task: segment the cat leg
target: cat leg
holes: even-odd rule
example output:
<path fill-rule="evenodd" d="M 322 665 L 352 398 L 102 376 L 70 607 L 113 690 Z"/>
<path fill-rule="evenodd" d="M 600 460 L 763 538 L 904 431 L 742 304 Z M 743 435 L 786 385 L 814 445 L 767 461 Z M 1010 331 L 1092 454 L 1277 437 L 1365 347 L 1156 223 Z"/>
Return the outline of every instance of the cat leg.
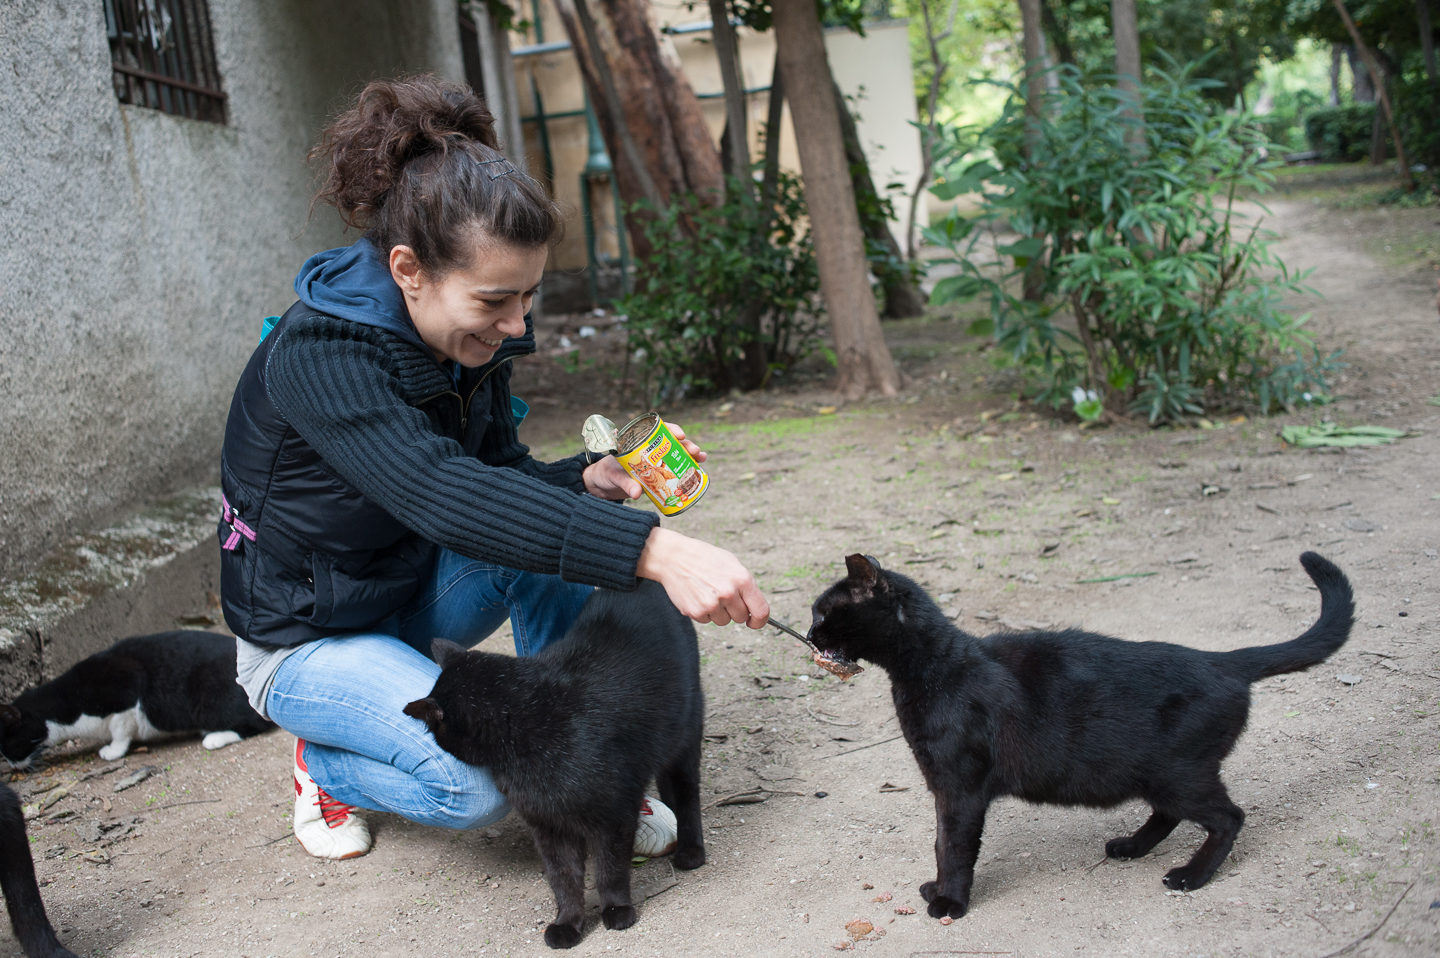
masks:
<path fill-rule="evenodd" d="M 638 914 L 632 903 L 631 892 L 631 866 L 637 821 L 635 811 L 623 812 L 615 819 L 622 823 L 599 838 L 595 851 L 596 885 L 600 897 L 602 921 L 607 929 L 619 930 L 631 927 L 638 919 Z M 639 809 L 639 800 L 626 806 L 627 809 Z"/>
<path fill-rule="evenodd" d="M 1135 833 L 1107 841 L 1105 848 L 1107 857 L 1118 859 L 1136 859 L 1144 856 L 1169 835 L 1180 822 L 1181 818 L 1155 809 L 1150 817 Z"/>
<path fill-rule="evenodd" d="M 919 890 L 921 897 L 929 903 L 928 914 L 935 918 L 949 917 L 953 919 L 963 917 L 968 910 L 976 862 L 979 856 L 984 819 L 987 803 L 977 794 L 966 794 L 954 798 L 937 792 L 935 796 L 937 811 L 936 857 L 938 874 L 936 881 L 924 883 Z"/>
<path fill-rule="evenodd" d="M 1184 811 L 1184 817 L 1197 822 L 1207 830 L 1207 838 L 1186 865 L 1172 869 L 1163 877 L 1163 882 L 1169 889 L 1186 891 L 1198 889 L 1206 884 L 1228 855 L 1242 827 L 1245 817 L 1244 812 L 1230 800 L 1224 786 L 1217 781 L 1214 790 L 1205 804 Z"/>
<path fill-rule="evenodd" d="M 544 866 L 545 875 L 557 902 L 557 918 L 545 929 L 545 943 L 552 948 L 570 948 L 581 942 L 584 913 L 584 874 L 586 851 L 583 837 L 562 833 L 558 830 L 531 824 L 532 836 Z"/>
<path fill-rule="evenodd" d="M 137 707 L 113 714 L 109 717 L 108 728 L 112 740 L 110 744 L 101 748 L 98 754 L 104 761 L 115 761 L 126 755 L 138 730 Z"/>
<path fill-rule="evenodd" d="M 698 744 L 658 774 L 657 781 L 661 800 L 675 812 L 677 820 L 678 844 L 673 860 L 676 867 L 687 870 L 700 867 L 706 862 L 700 804 L 700 752 Z"/>
<path fill-rule="evenodd" d="M 202 740 L 202 746 L 208 750 L 217 750 L 238 742 L 242 740 L 242 736 L 238 732 L 226 730 L 207 733 Z"/>

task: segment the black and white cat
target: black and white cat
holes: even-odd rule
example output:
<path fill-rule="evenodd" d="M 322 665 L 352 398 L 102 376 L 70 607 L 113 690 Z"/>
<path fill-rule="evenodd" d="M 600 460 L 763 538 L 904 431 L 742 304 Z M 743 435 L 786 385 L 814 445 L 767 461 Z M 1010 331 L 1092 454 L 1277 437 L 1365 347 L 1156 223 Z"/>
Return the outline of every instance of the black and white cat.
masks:
<path fill-rule="evenodd" d="M 111 762 L 126 755 L 133 741 L 145 742 L 195 732 L 203 734 L 203 747 L 216 750 L 274 727 L 254 711 L 237 681 L 235 639 L 203 631 L 182 630 L 129 638 L 76 664 L 57 678 L 21 694 L 11 705 L 0 705 L 0 752 L 13 768 L 27 768 L 44 749 L 71 740 L 110 740 L 99 752 L 100 757 Z"/>
<path fill-rule="evenodd" d="M 27 958 L 77 958 L 73 953 L 60 944 L 48 919 L 39 892 L 20 802 L 14 791 L 0 783 L 0 886 L 14 933 Z"/>
<path fill-rule="evenodd" d="M 663 802 L 675 811 L 679 834 L 673 863 L 684 870 L 699 867 L 705 860 L 699 801 L 699 771 L 704 709 L 695 629 L 655 582 L 644 581 L 632 594 L 596 589 L 566 637 L 527 659 L 470 651 L 443 639 L 433 641 L 433 655 L 443 669 L 429 697 L 407 704 L 405 713 L 426 722 L 439 745 L 465 762 L 490 769 L 497 786 L 529 826 L 559 908 L 544 936 L 551 948 L 569 948 L 581 941 L 584 912 L 584 878 L 587 847 L 595 859 L 602 920 L 608 929 L 627 929 L 638 919 L 630 895 L 631 858 L 645 787 L 654 777 Z"/>
<path fill-rule="evenodd" d="M 1246 816 L 1227 794 L 1219 768 L 1247 724 L 1250 684 L 1261 678 L 1304 670 L 1325 660 L 1348 640 L 1355 605 L 1349 581 L 1335 565 L 1311 551 L 1299 558 L 1320 592 L 1321 617 L 1306 633 L 1286 643 L 1211 653 L 1162 642 L 1131 642 L 1076 630 L 969 635 L 953 625 L 918 584 L 860 554 L 847 556 L 847 574 L 814 602 L 810 640 L 826 655 L 870 660 L 888 671 L 899 723 L 937 806 L 937 879 L 919 887 L 931 917 L 961 918 L 968 909 L 987 805 L 1006 794 L 1037 803 L 1107 808 L 1137 797 L 1151 805 L 1153 813 L 1137 832 L 1107 842 L 1107 857 L 1130 859 L 1146 855 L 1185 818 L 1204 826 L 1208 836 L 1186 865 L 1169 870 L 1162 881 L 1171 889 L 1192 890 L 1204 886 L 1230 851 Z"/>

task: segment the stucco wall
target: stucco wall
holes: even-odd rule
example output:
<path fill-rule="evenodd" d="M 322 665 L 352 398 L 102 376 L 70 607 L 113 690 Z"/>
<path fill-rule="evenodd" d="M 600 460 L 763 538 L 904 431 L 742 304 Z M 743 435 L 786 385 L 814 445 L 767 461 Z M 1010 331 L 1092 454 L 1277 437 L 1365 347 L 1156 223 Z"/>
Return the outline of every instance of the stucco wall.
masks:
<path fill-rule="evenodd" d="M 210 0 L 217 59 L 229 101 L 229 123 L 223 127 L 117 103 L 100 0 L 67 3 L 17 2 L 0 19 L 0 60 L 7 75 L 0 87 L 0 390 L 0 578 L 17 572 L 66 535 L 96 526 L 176 489 L 214 477 L 230 394 L 266 315 L 280 312 L 294 300 L 290 282 L 305 256 L 343 241 L 337 218 L 321 210 L 306 224 L 312 176 L 303 159 L 325 117 L 366 79 L 422 69 L 463 80 L 453 0 Z"/>

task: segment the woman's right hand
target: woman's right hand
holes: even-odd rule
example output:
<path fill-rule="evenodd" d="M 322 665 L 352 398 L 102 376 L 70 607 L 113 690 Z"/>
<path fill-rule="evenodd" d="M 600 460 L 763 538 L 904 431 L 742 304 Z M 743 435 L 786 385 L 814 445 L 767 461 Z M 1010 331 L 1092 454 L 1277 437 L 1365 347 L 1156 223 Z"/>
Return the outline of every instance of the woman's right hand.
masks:
<path fill-rule="evenodd" d="M 733 621 L 743 623 L 754 629 L 763 628 L 767 623 L 770 610 L 752 575 L 730 551 L 658 526 L 651 531 L 637 565 L 637 576 L 659 582 L 677 609 L 697 622 L 726 625 Z"/>

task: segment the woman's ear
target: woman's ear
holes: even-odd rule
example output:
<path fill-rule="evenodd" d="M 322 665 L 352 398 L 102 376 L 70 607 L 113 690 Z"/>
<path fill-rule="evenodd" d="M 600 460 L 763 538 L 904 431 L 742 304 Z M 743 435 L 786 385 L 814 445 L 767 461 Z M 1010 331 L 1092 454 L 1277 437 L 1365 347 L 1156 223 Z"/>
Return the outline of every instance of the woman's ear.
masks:
<path fill-rule="evenodd" d="M 392 277 L 395 282 L 406 295 L 416 295 L 423 284 L 421 265 L 412 248 L 402 245 L 397 245 L 391 249 L 389 256 L 389 265 Z"/>

